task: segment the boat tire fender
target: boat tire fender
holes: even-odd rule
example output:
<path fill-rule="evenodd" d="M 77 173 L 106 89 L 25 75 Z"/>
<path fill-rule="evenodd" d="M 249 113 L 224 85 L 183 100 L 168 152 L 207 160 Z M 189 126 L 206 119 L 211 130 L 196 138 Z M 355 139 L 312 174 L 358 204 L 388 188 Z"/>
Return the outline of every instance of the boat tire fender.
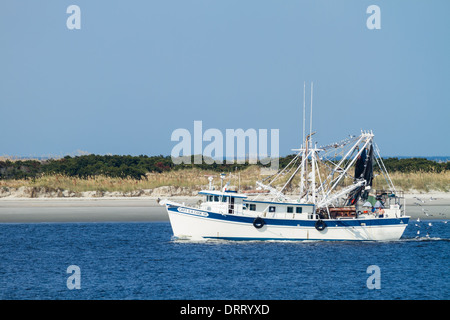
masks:
<path fill-rule="evenodd" d="M 254 227 L 258 229 L 262 228 L 265 225 L 265 221 L 260 217 L 258 217 L 254 219 L 253 223 Z"/>
<path fill-rule="evenodd" d="M 315 228 L 319 231 L 323 231 L 327 226 L 325 222 L 323 220 L 319 219 L 320 220 L 317 220 L 315 224 Z"/>

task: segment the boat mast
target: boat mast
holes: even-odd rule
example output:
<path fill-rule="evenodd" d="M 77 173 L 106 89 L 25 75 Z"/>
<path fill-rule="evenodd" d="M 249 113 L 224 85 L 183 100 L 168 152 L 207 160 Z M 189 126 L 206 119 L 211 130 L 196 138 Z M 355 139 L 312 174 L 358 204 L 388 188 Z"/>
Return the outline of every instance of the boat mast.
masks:
<path fill-rule="evenodd" d="M 305 140 L 305 124 L 306 110 L 305 99 L 305 95 L 306 85 L 304 81 L 304 85 L 303 100 L 303 129 L 302 144 Z"/>
<path fill-rule="evenodd" d="M 306 83 L 304 80 L 303 104 L 303 133 L 302 142 L 305 145 L 301 145 L 302 158 L 301 165 L 301 174 L 300 191 L 300 195 L 303 195 L 306 186 L 305 185 L 305 160 L 307 157 L 306 151 L 305 149 L 307 145 L 307 141 L 305 139 L 305 135 L 306 127 L 305 129 L 306 109 L 306 103 L 305 99 L 306 95 Z"/>
<path fill-rule="evenodd" d="M 310 184 L 312 196 L 312 202 L 315 203 L 315 191 L 316 187 L 315 182 L 315 151 L 313 147 L 312 136 L 312 121 L 313 101 L 313 82 L 311 82 L 311 99 L 310 104 L 311 102 L 310 121 L 310 133 L 309 138 L 311 153 L 311 184 Z"/>
<path fill-rule="evenodd" d="M 316 157 L 316 150 L 313 146 L 312 137 L 316 132 L 312 132 L 312 119 L 313 97 L 313 82 L 311 82 L 311 90 L 310 111 L 310 115 L 309 134 L 305 137 L 305 132 L 306 128 L 305 124 L 306 118 L 306 103 L 305 99 L 306 93 L 304 84 L 304 93 L 303 116 L 303 133 L 304 145 L 300 150 L 302 153 L 301 171 L 300 192 L 300 200 L 309 201 L 311 195 L 313 204 L 315 203 L 316 189 L 315 185 Z M 308 166 L 308 160 L 311 156 L 311 170 L 309 173 Z"/>
<path fill-rule="evenodd" d="M 313 102 L 313 82 L 311 82 L 311 103 L 310 120 L 310 135 L 309 135 L 311 139 L 312 133 L 312 118 Z M 312 148 L 312 140 L 310 140 L 311 144 L 311 150 Z"/>

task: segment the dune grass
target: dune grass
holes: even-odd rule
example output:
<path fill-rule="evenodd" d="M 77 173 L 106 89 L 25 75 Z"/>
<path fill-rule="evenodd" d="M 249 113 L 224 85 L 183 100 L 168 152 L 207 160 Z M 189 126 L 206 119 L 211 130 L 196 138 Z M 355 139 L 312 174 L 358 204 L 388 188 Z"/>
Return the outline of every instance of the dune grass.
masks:
<path fill-rule="evenodd" d="M 43 175 L 35 179 L 16 179 L 0 180 L 0 188 L 39 187 L 43 187 L 53 189 L 68 190 L 74 192 L 97 191 L 107 191 L 112 192 L 116 191 L 123 192 L 146 189 L 152 189 L 163 186 L 173 186 L 191 188 L 196 189 L 205 188 L 209 185 L 208 176 L 214 176 L 214 186 L 220 185 L 220 179 L 217 172 L 195 169 L 186 169 L 184 170 L 172 171 L 160 173 L 148 173 L 145 179 L 121 178 L 108 177 L 103 175 L 93 176 L 86 178 L 71 177 L 59 174 Z M 249 168 L 237 174 L 232 175 L 231 184 L 238 185 L 240 176 L 242 186 L 254 186 L 259 175 L 259 169 L 255 167 Z M 229 180 L 229 173 L 225 182 Z"/>
<path fill-rule="evenodd" d="M 441 172 L 414 172 L 410 173 L 394 172 L 390 174 L 392 180 L 394 185 L 397 189 L 406 191 L 415 190 L 428 192 L 433 191 L 450 192 L 450 171 L 445 171 Z M 387 184 L 383 177 L 379 176 L 374 185 L 374 187 L 382 188 L 387 186 Z"/>
<path fill-rule="evenodd" d="M 130 192 L 135 190 L 152 189 L 163 186 L 173 186 L 191 188 L 194 190 L 199 190 L 208 186 L 208 176 L 214 176 L 213 184 L 220 187 L 220 178 L 217 172 L 192 168 L 194 169 L 175 170 L 167 172 L 157 173 L 148 173 L 145 179 L 121 178 L 115 178 L 104 176 L 93 176 L 86 179 L 66 176 L 60 174 L 44 175 L 34 179 L 18 179 L 0 180 L 0 188 L 39 187 L 43 187 L 51 189 L 68 190 L 74 192 L 96 191 L 123 192 Z M 420 172 L 408 173 L 394 172 L 389 175 L 397 189 L 406 191 L 415 190 L 428 192 L 435 191 L 450 192 L 450 171 L 445 171 L 440 173 L 432 172 Z M 227 174 L 225 182 L 230 181 L 230 185 L 237 186 L 240 184 L 242 190 L 255 189 L 255 183 L 265 177 L 261 173 L 260 168 L 256 166 L 251 166 L 237 173 L 237 172 Z M 387 183 L 382 175 L 378 175 L 374 180 L 373 187 L 378 189 L 387 188 Z M 297 177 L 291 182 L 294 188 L 299 185 L 299 177 Z M 281 186 L 288 180 L 286 175 L 276 185 Z"/>

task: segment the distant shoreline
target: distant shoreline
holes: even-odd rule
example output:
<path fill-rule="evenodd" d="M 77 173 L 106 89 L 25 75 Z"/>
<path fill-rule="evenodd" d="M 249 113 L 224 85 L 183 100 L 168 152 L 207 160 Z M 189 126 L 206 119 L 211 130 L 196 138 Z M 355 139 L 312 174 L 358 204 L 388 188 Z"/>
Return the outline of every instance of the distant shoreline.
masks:
<path fill-rule="evenodd" d="M 157 203 L 157 199 L 169 198 L 177 202 L 195 205 L 203 197 L 199 196 L 166 196 L 162 194 L 158 197 L 151 196 L 119 197 L 62 197 L 58 198 L 42 197 L 38 198 L 20 197 L 6 197 L 0 198 L 0 223 L 26 223 L 59 222 L 63 223 L 70 222 L 148 222 L 169 221 L 165 208 Z M 450 219 L 450 193 L 439 192 L 421 193 L 405 193 L 406 209 L 406 214 L 411 216 L 411 220 L 446 220 Z"/>

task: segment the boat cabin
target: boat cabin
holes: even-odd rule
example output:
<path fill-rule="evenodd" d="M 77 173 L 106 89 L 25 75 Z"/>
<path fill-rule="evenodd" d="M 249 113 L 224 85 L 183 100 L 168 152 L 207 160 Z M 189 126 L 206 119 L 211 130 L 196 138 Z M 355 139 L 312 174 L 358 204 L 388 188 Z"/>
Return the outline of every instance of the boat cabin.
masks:
<path fill-rule="evenodd" d="M 205 210 L 217 212 L 222 213 L 226 213 L 233 214 L 238 213 L 242 214 L 244 209 L 243 200 L 248 197 L 244 194 L 240 194 L 235 191 L 229 190 L 224 191 L 224 192 L 212 190 L 205 190 L 198 193 L 205 196 L 205 201 L 201 204 L 201 208 Z"/>
<path fill-rule="evenodd" d="M 220 213 L 252 215 L 266 217 L 281 218 L 308 219 L 317 219 L 317 216 L 314 212 L 314 204 L 292 203 L 285 203 L 257 200 L 251 200 L 247 199 L 247 195 L 238 193 L 235 191 L 227 190 L 223 192 L 214 190 L 203 190 L 198 193 L 205 196 L 204 200 L 200 206 L 201 209 Z"/>
<path fill-rule="evenodd" d="M 244 210 L 248 210 L 248 213 L 257 212 L 262 213 L 267 217 L 292 218 L 296 217 L 306 219 L 315 219 L 314 208 L 314 204 L 306 204 L 293 202 L 293 203 L 264 201 L 250 200 L 244 200 L 244 204 L 245 206 Z"/>

